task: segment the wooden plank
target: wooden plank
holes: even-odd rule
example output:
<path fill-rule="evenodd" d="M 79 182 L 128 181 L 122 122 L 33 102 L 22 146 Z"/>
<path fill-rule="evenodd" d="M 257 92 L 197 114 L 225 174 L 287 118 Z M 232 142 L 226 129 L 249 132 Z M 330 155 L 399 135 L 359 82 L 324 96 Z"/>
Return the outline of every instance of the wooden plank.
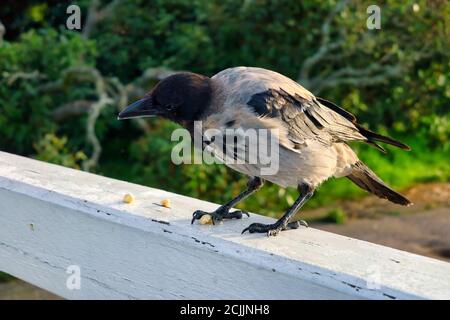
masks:
<path fill-rule="evenodd" d="M 260 234 L 241 235 L 240 231 L 251 222 L 269 222 L 273 219 L 253 214 L 248 219 L 229 221 L 216 226 L 190 225 L 191 214 L 196 209 L 213 210 L 217 205 L 183 196 L 0 152 L 0 269 L 65 298 L 136 299 L 148 298 L 203 299 L 444 299 L 450 298 L 450 264 L 445 262 L 378 245 L 309 228 L 281 233 L 278 237 L 270 238 Z M 70 266 L 80 267 L 80 289 L 67 288 L 68 270 Z M 121 199 L 125 193 L 133 193 L 136 198 L 135 204 L 124 204 Z M 165 197 L 171 200 L 173 208 L 169 209 L 157 205 Z"/>

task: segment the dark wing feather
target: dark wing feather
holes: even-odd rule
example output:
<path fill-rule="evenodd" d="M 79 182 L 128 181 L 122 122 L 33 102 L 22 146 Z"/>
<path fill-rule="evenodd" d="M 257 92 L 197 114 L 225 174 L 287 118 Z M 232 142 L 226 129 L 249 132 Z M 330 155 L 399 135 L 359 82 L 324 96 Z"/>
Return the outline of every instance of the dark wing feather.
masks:
<path fill-rule="evenodd" d="M 331 102 L 322 98 L 317 97 L 316 99 L 323 105 L 329 108 L 343 116 L 354 123 L 357 128 L 361 134 L 367 138 L 366 142 L 379 150 L 384 153 L 386 153 L 386 150 L 374 141 L 378 141 L 390 144 L 405 150 L 410 150 L 410 147 L 396 140 L 386 136 L 381 135 L 364 128 L 355 121 L 357 121 L 355 116 L 342 108 Z"/>
<path fill-rule="evenodd" d="M 358 129 L 351 121 L 354 117 L 350 113 L 336 112 L 335 110 L 322 105 L 317 100 L 304 98 L 298 94 L 290 94 L 282 89 L 277 90 L 273 89 L 268 90 L 253 95 L 247 103 L 258 115 L 266 117 L 278 118 L 284 122 L 288 130 L 289 139 L 295 144 L 300 143 L 307 139 L 312 139 L 328 145 L 335 142 L 343 142 L 353 140 L 365 140 L 365 137 L 360 134 Z M 339 110 L 343 110 L 336 106 Z"/>
<path fill-rule="evenodd" d="M 335 142 L 358 141 L 363 141 L 385 153 L 385 149 L 378 145 L 375 141 L 387 143 L 406 150 L 411 150 L 408 146 L 394 139 L 376 133 L 364 128 L 356 122 L 356 117 L 342 108 L 327 100 L 320 98 L 305 98 L 298 94 L 291 94 L 280 88 L 281 89 L 269 89 L 260 93 L 254 94 L 247 103 L 257 115 L 278 118 L 284 122 L 288 130 L 289 139 L 295 144 L 300 143 L 307 139 L 314 139 L 328 145 Z"/>
<path fill-rule="evenodd" d="M 353 122 L 356 122 L 356 117 L 351 113 L 333 103 L 327 100 L 322 98 L 316 97 L 317 100 L 323 105 L 327 107 L 332 110 L 341 115 L 347 119 Z"/>

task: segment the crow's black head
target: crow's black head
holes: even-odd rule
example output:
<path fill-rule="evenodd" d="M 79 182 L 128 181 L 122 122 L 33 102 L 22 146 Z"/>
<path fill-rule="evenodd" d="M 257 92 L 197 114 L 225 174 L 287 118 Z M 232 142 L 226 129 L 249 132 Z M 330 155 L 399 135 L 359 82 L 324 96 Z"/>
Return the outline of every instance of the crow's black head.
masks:
<path fill-rule="evenodd" d="M 141 117 L 160 116 L 179 123 L 189 122 L 197 120 L 209 105 L 211 98 L 211 79 L 205 76 L 193 73 L 179 73 L 170 76 L 158 83 L 145 97 L 129 106 L 119 114 L 118 119 L 125 119 Z"/>

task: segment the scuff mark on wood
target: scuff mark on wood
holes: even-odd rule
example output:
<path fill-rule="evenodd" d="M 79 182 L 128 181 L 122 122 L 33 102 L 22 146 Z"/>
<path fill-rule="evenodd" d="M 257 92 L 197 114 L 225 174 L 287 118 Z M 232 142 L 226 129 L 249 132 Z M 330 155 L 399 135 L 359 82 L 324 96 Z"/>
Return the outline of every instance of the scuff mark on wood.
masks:
<path fill-rule="evenodd" d="M 161 224 L 170 225 L 170 223 L 166 221 L 154 219 L 151 219 L 151 221 L 156 222 Z"/>
<path fill-rule="evenodd" d="M 204 245 L 206 244 L 212 247 L 216 247 L 214 245 L 208 242 L 203 241 L 196 239 L 198 238 L 192 237 L 191 237 L 196 243 L 200 243 Z"/>

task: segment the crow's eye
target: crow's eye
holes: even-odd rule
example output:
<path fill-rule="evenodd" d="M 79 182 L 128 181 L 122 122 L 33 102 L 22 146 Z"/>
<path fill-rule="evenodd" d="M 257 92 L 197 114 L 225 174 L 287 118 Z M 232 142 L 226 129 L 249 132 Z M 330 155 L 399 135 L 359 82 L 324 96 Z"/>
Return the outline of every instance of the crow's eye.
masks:
<path fill-rule="evenodd" d="M 165 103 L 164 108 L 166 111 L 171 111 L 175 109 L 175 106 L 172 104 L 166 104 Z"/>

